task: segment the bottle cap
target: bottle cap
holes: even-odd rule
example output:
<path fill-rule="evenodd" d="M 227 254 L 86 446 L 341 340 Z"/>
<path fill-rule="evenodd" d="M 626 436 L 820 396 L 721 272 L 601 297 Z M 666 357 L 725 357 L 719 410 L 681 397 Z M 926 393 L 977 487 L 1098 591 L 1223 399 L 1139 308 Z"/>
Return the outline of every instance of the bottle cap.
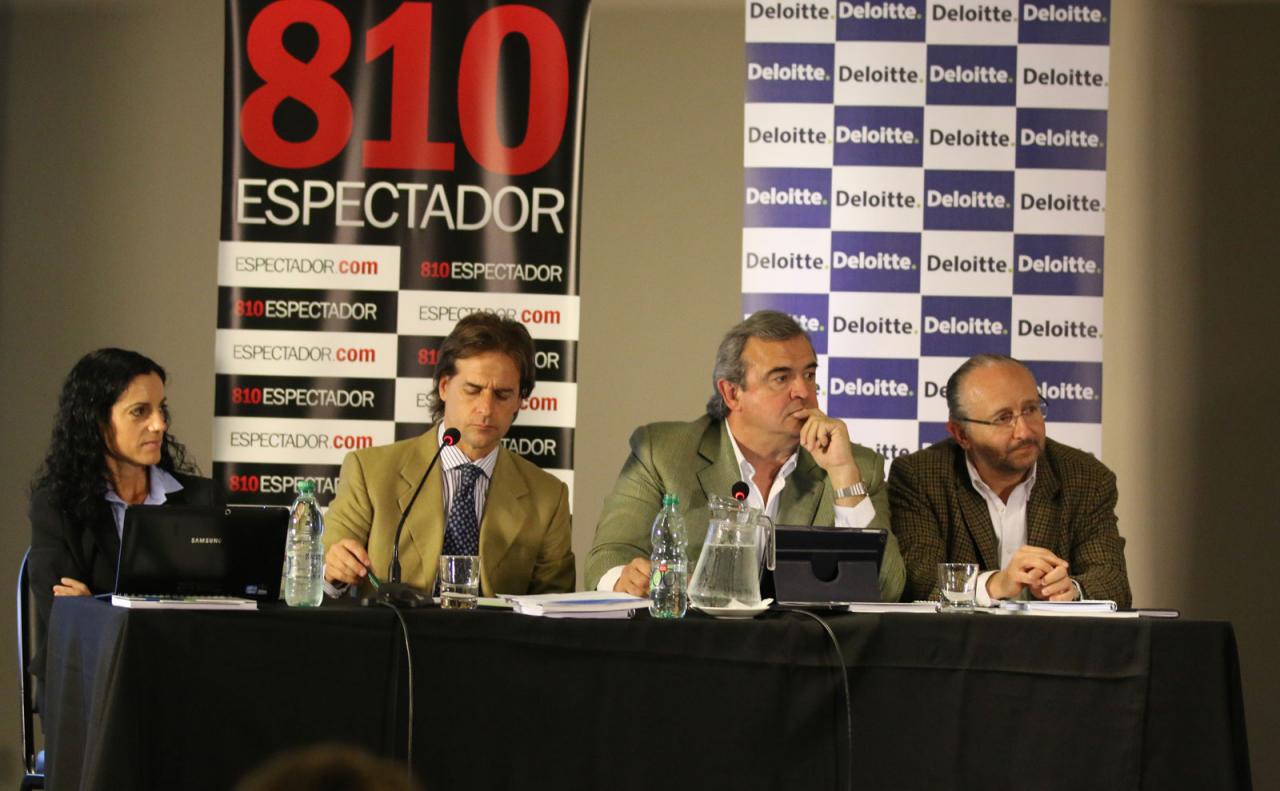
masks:
<path fill-rule="evenodd" d="M 310 480 L 302 480 L 297 483 L 296 488 L 296 492 L 299 494 L 314 494 L 316 490 L 316 485 L 314 481 Z"/>
<path fill-rule="evenodd" d="M 663 496 L 663 506 L 673 505 L 678 505 L 679 501 L 677 495 L 673 493 L 665 493 Z"/>

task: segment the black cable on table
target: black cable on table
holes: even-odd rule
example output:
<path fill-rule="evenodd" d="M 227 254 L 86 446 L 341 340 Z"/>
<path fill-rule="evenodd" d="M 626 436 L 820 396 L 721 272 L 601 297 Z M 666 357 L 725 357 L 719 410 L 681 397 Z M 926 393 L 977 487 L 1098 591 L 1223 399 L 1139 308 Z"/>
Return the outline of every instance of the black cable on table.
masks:
<path fill-rule="evenodd" d="M 842 685 L 845 706 L 847 743 L 847 771 L 849 790 L 853 790 L 853 744 L 851 704 L 851 694 L 849 688 L 847 670 L 841 649 L 832 629 L 826 621 L 816 614 L 802 609 L 788 609 L 784 612 L 792 612 L 806 616 L 818 622 L 822 627 L 829 638 L 837 659 L 840 678 Z"/>
<path fill-rule="evenodd" d="M 408 629 L 402 614 L 398 608 L 387 602 L 383 601 L 377 603 L 390 609 L 395 613 L 400 624 L 405 648 L 408 672 L 408 697 L 406 758 L 408 779 L 412 785 L 414 779 L 412 768 L 413 733 L 414 717 L 414 673 L 411 648 Z"/>

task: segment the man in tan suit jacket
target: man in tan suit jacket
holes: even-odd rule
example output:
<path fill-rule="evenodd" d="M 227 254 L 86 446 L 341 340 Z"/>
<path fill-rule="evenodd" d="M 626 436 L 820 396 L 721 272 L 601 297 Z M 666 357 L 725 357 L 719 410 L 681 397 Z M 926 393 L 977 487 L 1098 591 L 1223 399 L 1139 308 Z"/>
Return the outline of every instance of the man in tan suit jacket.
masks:
<path fill-rule="evenodd" d="M 445 448 L 409 512 L 400 540 L 401 582 L 427 592 L 434 586 L 439 558 L 446 543 L 447 516 L 456 504 L 472 506 L 479 530 L 475 545 L 462 554 L 479 551 L 482 595 L 566 592 L 574 588 L 575 572 L 567 487 L 564 483 L 500 445 L 534 381 L 534 344 L 522 324 L 484 312 L 464 317 L 440 347 L 431 415 L 437 422 L 422 436 L 385 446 L 352 452 L 344 461 L 337 494 L 328 511 L 324 536 L 326 583 L 339 590 L 360 583 L 362 593 L 370 592 L 369 571 L 384 580 L 392 559 L 392 545 L 397 526 L 439 445 L 445 428 L 457 429 L 461 436 L 456 446 Z M 464 466 L 474 471 L 475 488 L 466 493 L 459 482 Z M 467 541 L 453 534 L 449 542 Z"/>

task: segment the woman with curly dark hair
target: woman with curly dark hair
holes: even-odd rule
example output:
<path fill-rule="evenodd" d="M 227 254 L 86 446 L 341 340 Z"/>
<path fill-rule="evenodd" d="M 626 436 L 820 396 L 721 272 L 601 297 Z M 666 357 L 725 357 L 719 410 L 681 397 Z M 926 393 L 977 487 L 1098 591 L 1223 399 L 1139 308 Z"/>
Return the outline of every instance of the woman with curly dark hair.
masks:
<path fill-rule="evenodd" d="M 78 361 L 64 381 L 49 449 L 32 488 L 29 509 L 32 535 L 28 569 L 36 605 L 37 651 L 32 660 L 32 671 L 43 678 L 46 628 L 54 596 L 88 596 L 113 590 L 125 509 L 132 504 L 216 504 L 217 494 L 211 480 L 199 478 L 182 445 L 169 434 L 164 369 L 148 358 L 133 351 L 110 348 L 90 352 Z"/>

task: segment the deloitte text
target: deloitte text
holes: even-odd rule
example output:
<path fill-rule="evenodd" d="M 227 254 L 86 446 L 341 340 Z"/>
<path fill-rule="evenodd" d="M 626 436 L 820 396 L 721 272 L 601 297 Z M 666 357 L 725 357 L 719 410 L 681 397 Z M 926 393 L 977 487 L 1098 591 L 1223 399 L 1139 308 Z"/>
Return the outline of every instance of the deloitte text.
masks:
<path fill-rule="evenodd" d="M 847 381 L 837 377 L 831 377 L 829 386 L 831 395 L 865 396 L 884 397 L 907 397 L 915 396 L 909 384 L 904 382 L 885 378 L 864 379 L 859 377 L 851 381 Z"/>
<path fill-rule="evenodd" d="M 1003 322 L 985 317 L 978 317 L 960 318 L 953 316 L 945 318 L 940 318 L 932 316 L 924 316 L 924 334 L 963 335 L 985 335 L 994 336 L 1007 334 L 1008 330 Z"/>

